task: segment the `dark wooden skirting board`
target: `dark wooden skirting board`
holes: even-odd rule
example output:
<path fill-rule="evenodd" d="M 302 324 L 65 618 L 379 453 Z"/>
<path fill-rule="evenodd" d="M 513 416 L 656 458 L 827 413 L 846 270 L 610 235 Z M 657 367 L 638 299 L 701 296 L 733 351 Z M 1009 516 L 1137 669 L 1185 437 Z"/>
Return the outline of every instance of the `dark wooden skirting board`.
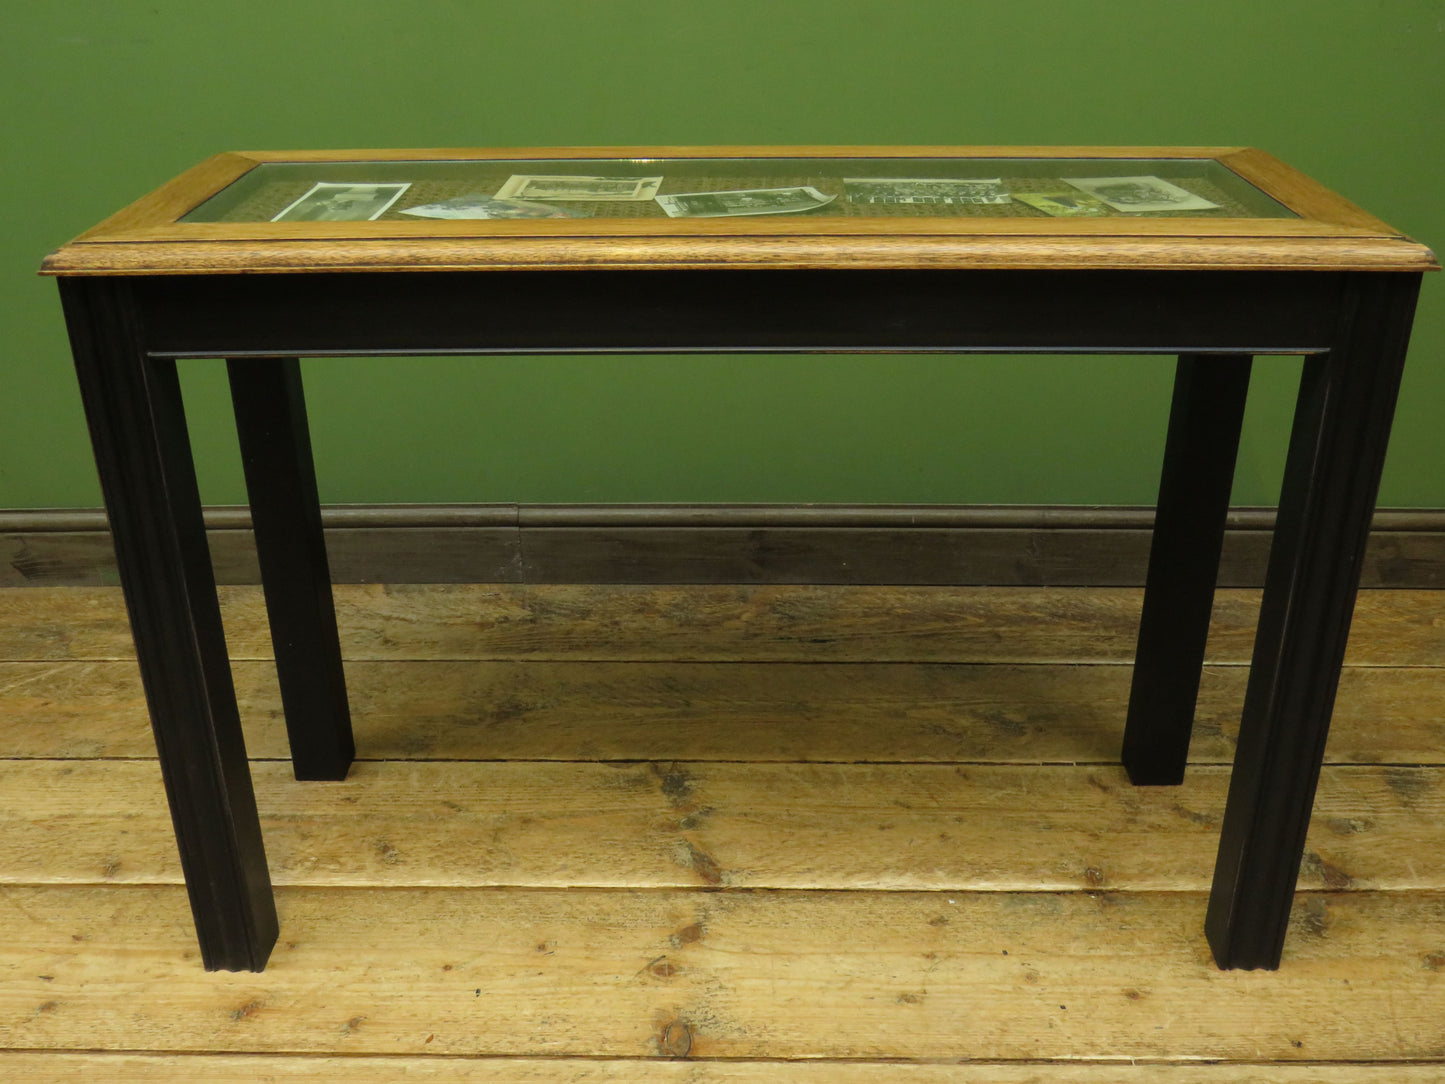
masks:
<path fill-rule="evenodd" d="M 322 512 L 332 576 L 339 583 L 555 582 L 560 583 L 766 583 L 1045 586 L 1142 586 L 1153 521 L 1152 508 L 1067 506 L 533 505 L 330 506 Z M 0 511 L 0 586 L 90 586 L 116 583 L 115 562 L 104 513 L 98 510 Z M 1361 585 L 1368 588 L 1445 588 L 1445 510 L 1385 510 L 1376 514 Z M 1273 509 L 1237 509 L 1229 517 L 1219 579 L 1220 586 L 1261 586 L 1273 525 Z M 218 582 L 231 585 L 260 582 L 247 509 L 216 507 L 207 510 L 208 535 Z"/>

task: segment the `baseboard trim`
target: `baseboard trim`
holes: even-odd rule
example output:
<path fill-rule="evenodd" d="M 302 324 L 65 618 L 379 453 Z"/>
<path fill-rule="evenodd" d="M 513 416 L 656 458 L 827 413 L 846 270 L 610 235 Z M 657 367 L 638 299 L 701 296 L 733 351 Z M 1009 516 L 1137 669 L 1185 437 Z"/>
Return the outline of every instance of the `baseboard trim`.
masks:
<path fill-rule="evenodd" d="M 445 583 L 461 582 L 927 584 L 1023 586 L 1135 586 L 1143 584 L 1154 509 L 1122 506 L 920 506 L 639 504 L 631 505 L 396 505 L 328 506 L 321 513 L 335 582 Z M 117 583 L 106 517 L 102 510 L 0 510 L 0 586 L 85 586 Z M 1389 509 L 1376 512 L 1361 584 L 1373 588 L 1445 588 L 1445 509 Z M 1274 521 L 1274 509 L 1240 508 L 1229 515 L 1219 582 L 1223 586 L 1261 585 Z M 248 511 L 244 507 L 208 507 L 206 521 L 218 583 L 259 582 Z"/>

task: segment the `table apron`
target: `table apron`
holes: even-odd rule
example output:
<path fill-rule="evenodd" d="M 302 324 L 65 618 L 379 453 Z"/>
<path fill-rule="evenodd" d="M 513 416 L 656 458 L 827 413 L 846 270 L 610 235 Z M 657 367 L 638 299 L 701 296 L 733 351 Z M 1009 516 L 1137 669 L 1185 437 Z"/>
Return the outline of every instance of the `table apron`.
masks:
<path fill-rule="evenodd" d="M 117 289 L 131 292 L 146 353 L 154 357 L 357 356 L 424 354 L 829 352 L 1316 353 L 1329 349 L 1349 272 L 1067 271 L 707 271 L 441 272 L 164 276 L 112 280 Z"/>

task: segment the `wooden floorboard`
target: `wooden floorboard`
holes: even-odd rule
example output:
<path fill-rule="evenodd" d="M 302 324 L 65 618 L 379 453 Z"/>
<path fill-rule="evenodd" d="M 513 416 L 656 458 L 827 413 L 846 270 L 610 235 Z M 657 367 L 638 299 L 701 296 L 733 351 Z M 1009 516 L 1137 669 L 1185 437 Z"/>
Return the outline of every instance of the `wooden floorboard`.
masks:
<path fill-rule="evenodd" d="M 1187 782 L 1180 788 L 1131 788 L 1117 764 L 1139 592 L 1133 589 L 716 587 L 453 585 L 337 589 L 360 759 L 345 783 L 298 783 L 291 778 L 260 593 L 244 586 L 223 591 L 238 690 L 282 921 L 282 938 L 264 974 L 208 974 L 200 967 L 119 592 L 92 588 L 0 589 L 0 1079 L 141 1081 L 392 1080 L 909 1084 L 1428 1082 L 1445 1073 L 1445 591 L 1371 591 L 1361 595 L 1282 970 L 1218 972 L 1201 929 L 1258 592 L 1220 592 Z"/>
<path fill-rule="evenodd" d="M 284 1084 L 295 1081 L 343 1084 L 392 1084 L 396 1081 L 453 1082 L 460 1084 L 817 1084 L 1333 1084 L 1437 1084 L 1445 1073 L 1441 1063 L 1375 1065 L 1243 1064 L 1186 1065 L 1120 1061 L 1098 1064 L 1032 1062 L 1016 1065 L 969 1062 L 961 1064 L 857 1063 L 834 1061 L 705 1061 L 694 1059 L 467 1058 L 458 1057 L 214 1055 L 0 1054 L 0 1078 L 52 1084 L 195 1084 Z"/>
<path fill-rule="evenodd" d="M 460 659 L 868 662 L 1125 663 L 1133 657 L 1142 592 L 1139 588 L 732 586 L 496 585 L 337 585 L 334 595 L 347 659 Z M 0 657 L 12 661 L 106 660 L 133 657 L 123 604 L 115 588 L 0 589 Z M 1438 665 L 1445 656 L 1445 591 L 1406 590 L 1362 592 L 1346 659 L 1354 665 Z M 1255 589 L 1217 591 L 1207 658 L 1214 663 L 1248 663 L 1260 596 Z M 237 586 L 220 589 L 230 653 L 236 659 L 270 658 L 271 648 L 260 587 Z"/>
<path fill-rule="evenodd" d="M 280 889 L 281 939 L 264 974 L 205 973 L 199 966 L 183 888 L 170 886 L 59 888 L 0 888 L 0 1037 L 15 1048 L 644 1057 L 683 1052 L 699 1058 L 1006 1059 L 1111 1057 L 1256 1060 L 1445 1058 L 1440 951 L 1445 894 L 1346 892 L 1298 897 L 1283 967 L 1277 972 L 1219 972 L 1201 935 L 1203 894 L 604 890 Z"/>
<path fill-rule="evenodd" d="M 1182 787 L 1134 788 L 1118 766 L 735 764 L 731 763 L 393 762 L 357 764 L 344 783 L 296 782 L 286 762 L 259 762 L 252 768 L 272 877 L 277 884 L 312 886 L 707 887 L 995 891 L 1087 890 L 1204 891 L 1209 887 L 1229 773 L 1222 766 L 1196 766 Z M 0 883 L 182 883 L 159 771 L 155 761 L 0 761 Z M 1324 771 L 1300 887 L 1327 889 L 1445 890 L 1445 866 L 1427 857 L 1445 835 L 1445 769 L 1336 766 Z"/>
<path fill-rule="evenodd" d="M 1118 763 L 1131 673 L 1129 666 L 948 664 L 413 661 L 347 660 L 345 668 L 358 753 L 361 760 L 480 759 L 1098 763 Z M 102 662 L 0 662 L 0 758 L 154 757 L 139 672 L 132 660 Z M 1445 667 L 1354 667 L 1343 672 L 1326 757 L 1331 763 L 1445 764 Z M 1192 763 L 1231 763 L 1248 669 L 1212 665 L 1204 670 L 1190 755 Z M 267 661 L 239 661 L 232 668 L 250 755 L 267 760 L 289 756 L 274 666 Z"/>

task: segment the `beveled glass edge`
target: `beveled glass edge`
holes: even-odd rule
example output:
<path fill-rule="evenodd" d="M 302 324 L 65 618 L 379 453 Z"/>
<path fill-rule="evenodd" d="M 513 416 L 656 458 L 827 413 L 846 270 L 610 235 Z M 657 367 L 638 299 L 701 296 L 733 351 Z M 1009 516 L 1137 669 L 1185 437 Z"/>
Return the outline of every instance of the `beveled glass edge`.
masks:
<path fill-rule="evenodd" d="M 285 163 L 374 161 L 561 160 L 655 159 L 800 158 L 1074 158 L 1086 159 L 1133 158 L 1168 158 L 1214 160 L 1249 148 L 1238 147 L 1061 146 L 839 145 L 659 145 L 655 146 L 532 147 L 317 150 L 305 151 L 253 151 L 233 152 L 260 163 Z"/>

